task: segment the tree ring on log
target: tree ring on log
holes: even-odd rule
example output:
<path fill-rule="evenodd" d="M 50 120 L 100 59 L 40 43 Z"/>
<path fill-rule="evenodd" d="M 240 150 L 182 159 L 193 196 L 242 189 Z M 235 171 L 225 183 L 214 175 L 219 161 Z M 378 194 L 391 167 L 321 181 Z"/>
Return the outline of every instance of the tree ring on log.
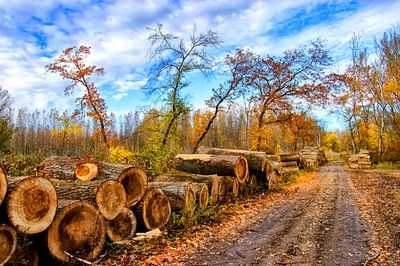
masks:
<path fill-rule="evenodd" d="M 147 187 L 147 176 L 144 170 L 139 167 L 132 166 L 123 170 L 119 176 L 118 180 L 123 186 L 125 190 L 126 194 L 126 207 L 130 207 L 134 206 L 137 202 L 139 202 L 144 195 Z"/>
<path fill-rule="evenodd" d="M 8 187 L 6 173 L 2 167 L 0 165 L 0 207 L 4 199 L 7 192 L 7 185 Z"/>
<path fill-rule="evenodd" d="M 135 216 L 131 209 L 124 207 L 120 214 L 119 214 L 112 220 L 106 222 L 106 228 L 107 234 L 111 241 L 115 242 L 129 239 L 133 238 L 134 234 L 135 234 L 137 225 L 137 221 Z"/>
<path fill-rule="evenodd" d="M 201 210 L 205 210 L 207 208 L 208 202 L 208 195 L 209 197 L 208 187 L 206 184 L 202 184 L 197 187 L 200 188 L 199 192 L 197 192 L 198 198 L 198 205 Z"/>
<path fill-rule="evenodd" d="M 11 224 L 17 228 L 18 230 L 27 234 L 34 234 L 39 233 L 47 229 L 54 219 L 57 207 L 57 197 L 56 190 L 52 182 L 45 178 L 31 176 L 19 181 L 11 192 L 8 199 L 7 210 L 8 216 Z"/>
<path fill-rule="evenodd" d="M 93 163 L 83 163 L 79 165 L 78 165 L 75 170 L 75 177 L 80 180 L 83 181 L 88 181 L 94 179 L 98 174 L 98 168 L 97 164 Z"/>
<path fill-rule="evenodd" d="M 152 230 L 164 226 L 169 220 L 171 213 L 171 208 L 170 203 L 168 198 L 161 188 L 155 187 L 149 189 L 146 193 L 143 200 L 143 206 L 142 215 L 145 226 L 148 230 Z"/>
<path fill-rule="evenodd" d="M 108 180 L 103 182 L 98 186 L 96 196 L 96 203 L 99 210 L 106 220 L 111 220 L 117 217 L 121 212 L 124 208 L 126 204 L 126 194 L 125 190 L 123 186 L 119 181 L 115 180 Z"/>
<path fill-rule="evenodd" d="M 8 225 L 2 224 L 4 225 L 0 225 L 0 265 L 3 265 L 7 263 L 14 253 L 17 245 L 17 237 L 16 230 L 12 227 Z"/>
<path fill-rule="evenodd" d="M 189 181 L 186 192 L 184 196 L 184 209 L 187 214 L 189 217 L 193 217 L 194 215 L 196 204 L 196 189 L 193 183 Z"/>
<path fill-rule="evenodd" d="M 103 217 L 95 207 L 86 201 L 75 201 L 60 210 L 57 214 L 53 222 L 49 228 L 47 236 L 47 245 L 51 255 L 59 260 L 70 263 L 71 259 L 65 252 L 66 252 L 78 258 L 92 260 L 100 255 L 105 243 L 106 233 L 105 222 Z"/>
<path fill-rule="evenodd" d="M 246 159 L 242 156 L 239 156 L 239 157 L 235 166 L 235 168 L 234 170 L 237 178 L 240 183 L 244 183 L 246 179 L 249 174 L 248 164 Z"/>

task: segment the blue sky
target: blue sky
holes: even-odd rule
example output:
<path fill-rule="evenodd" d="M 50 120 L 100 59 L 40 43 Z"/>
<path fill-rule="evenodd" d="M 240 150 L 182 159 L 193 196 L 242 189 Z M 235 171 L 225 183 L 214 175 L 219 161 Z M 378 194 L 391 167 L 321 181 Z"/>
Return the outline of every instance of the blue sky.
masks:
<path fill-rule="evenodd" d="M 103 0 L 0 0 L 0 85 L 9 91 L 15 100 L 15 107 L 26 107 L 30 109 L 56 107 L 60 109 L 75 108 L 71 98 L 62 94 L 66 83 L 58 75 L 46 73 L 45 68 L 63 49 L 84 44 L 92 47 L 92 54 L 88 59 L 88 63 L 104 67 L 106 74 L 96 80 L 101 87 L 101 92 L 112 112 L 119 114 L 133 110 L 138 106 L 149 105 L 153 103 L 146 102 L 140 88 L 144 81 L 145 71 L 149 64 L 146 54 L 149 44 L 147 40 L 149 33 L 146 28 L 161 23 L 169 30 L 183 36 L 190 31 L 195 23 L 200 30 L 204 31 L 209 29 L 217 32 L 224 41 L 223 46 L 217 52 L 217 56 L 222 56 L 238 47 L 248 48 L 257 53 L 279 55 L 283 50 L 298 46 L 319 37 L 325 40 L 338 69 L 344 69 L 349 55 L 349 42 L 353 33 L 362 33 L 366 43 L 372 43 L 375 38 L 379 38 L 386 29 L 400 22 L 400 1 L 334 1 L 312 0 L 203 0 L 170 0 L 119 1 Z M 219 79 L 205 80 L 200 76 L 196 75 L 187 91 L 192 97 L 192 104 L 200 107 L 211 94 L 211 89 L 219 84 Z"/>

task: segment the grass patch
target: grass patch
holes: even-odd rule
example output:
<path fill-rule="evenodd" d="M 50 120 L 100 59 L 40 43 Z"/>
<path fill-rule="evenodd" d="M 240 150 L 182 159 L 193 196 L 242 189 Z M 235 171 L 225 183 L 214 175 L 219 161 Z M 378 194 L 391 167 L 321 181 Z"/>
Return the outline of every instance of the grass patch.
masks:
<path fill-rule="evenodd" d="M 373 166 L 373 169 L 384 170 L 400 170 L 400 164 L 398 163 L 387 162 L 383 163 L 375 164 Z"/>

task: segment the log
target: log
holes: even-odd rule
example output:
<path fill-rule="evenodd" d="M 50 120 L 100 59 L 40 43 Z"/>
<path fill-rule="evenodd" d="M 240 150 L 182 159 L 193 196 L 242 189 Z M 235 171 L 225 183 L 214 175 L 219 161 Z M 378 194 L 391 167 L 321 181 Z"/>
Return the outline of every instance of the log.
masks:
<path fill-rule="evenodd" d="M 125 190 L 126 194 L 126 206 L 131 207 L 138 203 L 144 195 L 147 188 L 147 176 L 144 170 L 139 167 L 131 166 L 126 168 L 122 171 L 118 177 L 118 181 L 122 184 Z"/>
<path fill-rule="evenodd" d="M 130 165 L 122 164 L 118 164 L 103 162 L 97 162 L 97 163 L 99 167 L 99 172 L 96 178 L 99 179 L 117 179 L 118 177 L 122 172 L 124 170 L 132 166 Z"/>
<path fill-rule="evenodd" d="M 283 166 L 281 162 L 271 162 L 273 170 L 279 175 L 282 175 L 283 173 Z"/>
<path fill-rule="evenodd" d="M 5 197 L 7 192 L 8 184 L 5 170 L 0 165 L 0 206 L 1 206 L 3 201 Z"/>
<path fill-rule="evenodd" d="M 195 154 L 179 154 L 174 158 L 175 168 L 181 171 L 197 174 L 208 175 L 216 174 L 222 176 L 229 176 L 238 178 L 239 182 L 244 183 L 249 173 L 247 161 L 243 156 L 225 155 L 196 154 Z"/>
<path fill-rule="evenodd" d="M 48 228 L 54 219 L 57 207 L 57 197 L 56 190 L 53 184 L 50 180 L 41 177 L 29 176 L 30 177 L 9 178 L 10 190 L 7 200 L 7 214 L 11 225 L 17 228 L 17 230 L 27 234 L 34 234 L 42 232 Z"/>
<path fill-rule="evenodd" d="M 228 191 L 230 191 L 234 197 L 238 196 L 239 194 L 240 189 L 240 185 L 239 181 L 235 178 L 225 180 L 227 181 L 227 185 Z"/>
<path fill-rule="evenodd" d="M 192 182 L 152 182 L 148 184 L 149 188 L 155 187 L 159 187 L 165 192 L 169 199 L 170 205 L 173 212 L 185 214 L 189 217 L 193 217 L 196 205 L 196 188 Z"/>
<path fill-rule="evenodd" d="M 297 167 L 299 166 L 297 161 L 284 161 L 286 162 L 282 162 L 282 166 L 284 169 L 290 167 L 288 168 L 293 167 Z"/>
<path fill-rule="evenodd" d="M 264 171 L 264 167 L 266 158 L 266 153 L 264 152 L 254 151 L 244 150 L 226 149 L 207 147 L 202 146 L 198 148 L 197 153 L 202 154 L 226 155 L 230 155 L 241 156 L 245 157 L 248 163 L 248 167 L 251 172 L 255 173 Z"/>
<path fill-rule="evenodd" d="M 163 227 L 169 220 L 171 215 L 171 208 L 170 203 L 168 197 L 161 188 L 157 187 L 147 189 L 143 197 L 132 209 L 137 219 L 137 230 L 140 232 L 149 231 L 154 229 Z"/>
<path fill-rule="evenodd" d="M 270 161 L 268 160 L 266 160 L 265 163 L 265 177 L 267 181 L 271 175 L 272 175 L 274 170 L 272 165 Z"/>
<path fill-rule="evenodd" d="M 88 181 L 93 179 L 96 177 L 97 177 L 99 170 L 97 164 L 93 163 L 80 163 L 75 169 L 75 170 L 74 174 L 76 178 L 82 181 Z"/>
<path fill-rule="evenodd" d="M 58 197 L 62 200 L 86 200 L 91 204 L 96 206 L 104 217 L 109 220 L 114 219 L 122 210 L 126 204 L 126 196 L 125 189 L 119 181 L 115 180 L 106 180 L 78 181 L 51 179 L 55 185 Z"/>
<path fill-rule="evenodd" d="M 3 265 L 7 263 L 15 252 L 17 245 L 17 234 L 15 229 L 9 225 L 2 224 L 1 226 L 0 224 L 0 265 Z"/>
<path fill-rule="evenodd" d="M 106 222 L 106 231 L 109 238 L 112 242 L 116 242 L 125 240 L 132 239 L 136 231 L 137 223 L 136 218 L 131 209 L 125 207 L 120 214 L 112 220 Z"/>
<path fill-rule="evenodd" d="M 295 153 L 291 154 L 280 154 L 280 158 L 281 162 L 296 161 L 300 161 L 300 155 L 298 153 Z"/>
<path fill-rule="evenodd" d="M 213 205 L 218 202 L 223 200 L 227 193 L 227 184 L 226 177 L 224 176 L 214 176 L 212 180 L 212 187 L 211 191 L 210 204 Z"/>
<path fill-rule="evenodd" d="M 294 167 L 284 167 L 283 169 L 284 175 L 287 175 L 295 172 L 299 170 L 300 169 L 296 166 Z"/>
<path fill-rule="evenodd" d="M 198 206 L 200 210 L 204 210 L 207 208 L 208 204 L 209 190 L 207 184 L 201 183 L 194 183 L 195 187 L 196 195 L 196 200 L 198 204 Z"/>
<path fill-rule="evenodd" d="M 80 259 L 91 260 L 97 258 L 100 254 L 104 246 L 106 237 L 106 231 L 104 218 L 96 208 L 87 201 L 61 201 L 59 205 L 59 210 L 53 222 L 48 230 L 46 242 L 50 254 L 55 258 L 63 262 L 77 262 L 76 259 Z"/>
<path fill-rule="evenodd" d="M 85 160 L 79 157 L 59 156 L 51 156 L 42 161 L 36 169 L 36 175 L 40 177 L 62 179 L 71 180 L 75 179 L 75 170 L 80 164 L 85 162 Z"/>
<path fill-rule="evenodd" d="M 280 156 L 279 155 L 271 154 L 266 154 L 266 159 L 272 162 L 281 162 Z"/>

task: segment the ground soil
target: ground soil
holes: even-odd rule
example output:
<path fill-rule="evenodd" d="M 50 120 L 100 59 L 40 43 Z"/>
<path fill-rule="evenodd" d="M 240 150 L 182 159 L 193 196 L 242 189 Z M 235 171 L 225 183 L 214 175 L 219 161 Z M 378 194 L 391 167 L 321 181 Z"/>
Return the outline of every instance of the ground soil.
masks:
<path fill-rule="evenodd" d="M 164 238 L 145 244 L 136 242 L 133 249 L 119 256 L 117 260 L 113 256 L 102 262 L 108 265 L 117 265 L 121 262 L 125 265 L 145 264 L 164 265 L 400 265 L 400 171 L 393 172 L 369 170 L 350 170 L 337 163 L 330 163 L 314 173 L 306 174 L 279 192 L 267 192 L 248 198 L 239 204 L 227 207 L 226 216 L 219 224 L 210 226 L 198 226 L 186 236 L 171 241 Z"/>

